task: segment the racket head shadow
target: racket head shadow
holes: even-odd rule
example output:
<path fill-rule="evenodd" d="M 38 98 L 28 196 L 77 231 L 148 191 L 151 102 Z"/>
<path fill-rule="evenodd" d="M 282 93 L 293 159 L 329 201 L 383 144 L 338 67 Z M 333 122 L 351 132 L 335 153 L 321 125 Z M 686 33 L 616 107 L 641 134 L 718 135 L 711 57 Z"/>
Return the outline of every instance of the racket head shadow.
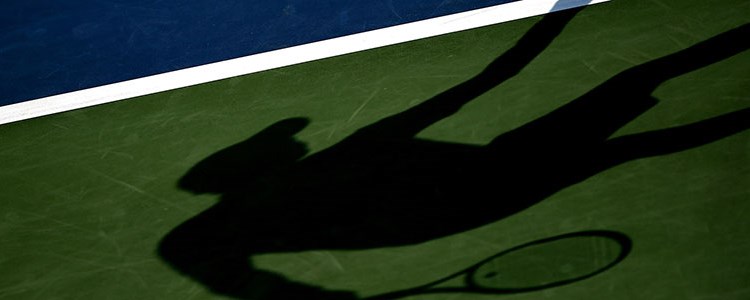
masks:
<path fill-rule="evenodd" d="M 465 283 L 471 292 L 484 293 L 518 293 L 545 289 L 564 285 L 587 279 L 610 269 L 625 259 L 632 249 L 632 241 L 624 234 L 616 231 L 596 230 L 569 233 L 534 241 L 508 249 L 492 256 L 480 262 L 466 270 Z"/>

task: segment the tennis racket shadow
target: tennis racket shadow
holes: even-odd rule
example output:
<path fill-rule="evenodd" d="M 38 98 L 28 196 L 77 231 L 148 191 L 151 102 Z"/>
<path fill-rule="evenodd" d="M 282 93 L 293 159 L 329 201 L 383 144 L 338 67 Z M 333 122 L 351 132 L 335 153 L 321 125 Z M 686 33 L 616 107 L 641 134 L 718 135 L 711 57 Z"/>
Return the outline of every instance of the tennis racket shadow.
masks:
<path fill-rule="evenodd" d="M 570 284 L 587 279 L 611 269 L 625 259 L 631 251 L 632 243 L 628 236 L 620 232 L 604 230 L 592 230 L 569 233 L 530 242 L 502 251 L 458 272 L 424 285 L 397 291 L 366 297 L 362 300 L 376 300 L 397 299 L 417 295 L 445 293 L 503 294 L 530 292 Z"/>

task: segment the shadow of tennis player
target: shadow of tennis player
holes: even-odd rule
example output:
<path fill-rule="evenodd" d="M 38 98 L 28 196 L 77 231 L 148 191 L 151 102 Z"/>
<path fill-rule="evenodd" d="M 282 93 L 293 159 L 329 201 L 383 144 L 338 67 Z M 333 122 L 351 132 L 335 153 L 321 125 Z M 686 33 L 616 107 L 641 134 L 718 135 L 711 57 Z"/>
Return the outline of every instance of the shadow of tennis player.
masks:
<path fill-rule="evenodd" d="M 500 56 L 478 75 L 422 103 L 363 128 L 332 147 L 306 157 L 306 147 L 292 137 L 308 124 L 304 118 L 282 120 L 250 138 L 210 156 L 192 168 L 179 182 L 179 187 L 190 192 L 222 194 L 219 203 L 171 231 L 162 241 L 158 252 L 171 266 L 219 294 L 248 299 L 356 299 L 353 294 L 342 291 L 331 291 L 290 281 L 280 275 L 254 268 L 248 258 L 261 253 L 299 251 L 317 249 L 359 249 L 414 244 L 466 231 L 507 217 L 541 201 L 556 192 L 614 166 L 639 158 L 672 153 L 700 146 L 750 128 L 750 108 L 683 126 L 611 138 L 614 132 L 656 104 L 651 92 L 664 81 L 733 56 L 750 47 L 750 26 L 744 25 L 683 50 L 622 72 L 577 99 L 542 117 L 496 138 L 484 147 L 419 139 L 414 136 L 430 125 L 458 111 L 461 106 L 513 76 L 545 49 L 580 9 L 547 15 L 529 30 L 515 46 Z"/>

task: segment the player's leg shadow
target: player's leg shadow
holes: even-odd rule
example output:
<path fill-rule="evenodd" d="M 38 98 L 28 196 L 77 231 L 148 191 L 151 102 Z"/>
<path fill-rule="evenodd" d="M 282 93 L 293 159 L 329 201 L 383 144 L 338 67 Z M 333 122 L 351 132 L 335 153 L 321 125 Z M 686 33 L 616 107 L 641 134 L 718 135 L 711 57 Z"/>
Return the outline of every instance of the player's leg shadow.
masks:
<path fill-rule="evenodd" d="M 197 193 L 214 193 L 222 195 L 219 203 L 171 231 L 160 244 L 159 253 L 172 267 L 220 294 L 247 299 L 357 299 L 347 291 L 327 291 L 320 288 L 290 281 L 282 276 L 254 268 L 249 258 L 256 254 L 321 249 L 361 249 L 414 244 L 466 231 L 507 217 L 543 200 L 552 194 L 607 169 L 634 159 L 671 153 L 700 146 L 750 128 L 750 108 L 688 125 L 610 139 L 611 134 L 658 103 L 650 95 L 657 86 L 666 80 L 723 60 L 748 48 L 749 25 L 739 27 L 684 50 L 625 71 L 577 99 L 545 116 L 498 137 L 484 147 L 416 139 L 415 135 L 424 128 L 455 113 L 461 106 L 513 76 L 548 46 L 578 9 L 547 15 L 529 30 L 512 49 L 501 55 L 477 76 L 401 113 L 385 118 L 358 131 L 338 144 L 312 155 L 292 136 L 308 124 L 304 118 L 283 120 L 247 140 L 214 154 L 191 169 L 180 182 L 180 188 Z"/>

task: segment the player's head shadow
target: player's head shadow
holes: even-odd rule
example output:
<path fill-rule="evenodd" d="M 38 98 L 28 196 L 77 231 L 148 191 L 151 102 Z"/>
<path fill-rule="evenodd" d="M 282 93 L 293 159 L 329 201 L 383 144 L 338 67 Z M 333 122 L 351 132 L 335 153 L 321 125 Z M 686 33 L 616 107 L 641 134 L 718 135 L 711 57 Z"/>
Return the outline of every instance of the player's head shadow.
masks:
<path fill-rule="evenodd" d="M 306 145 L 294 139 L 294 135 L 302 130 L 309 124 L 309 120 L 305 118 L 288 118 L 274 123 L 246 140 L 217 152 L 201 161 L 179 180 L 178 187 L 183 190 L 196 194 L 210 193 L 215 194 L 223 194 L 246 189 L 249 183 L 265 176 L 270 176 L 289 167 L 308 153 Z"/>
<path fill-rule="evenodd" d="M 176 228 L 165 237 L 158 252 L 171 266 L 220 294 L 249 299 L 355 299 L 350 293 L 328 291 L 287 280 L 281 276 L 256 269 L 247 260 L 253 254 L 321 249 L 361 249 L 414 244 L 469 230 L 507 217 L 543 200 L 551 194 L 614 166 L 641 157 L 666 154 L 697 147 L 747 129 L 750 125 L 750 108 L 683 126 L 609 139 L 614 132 L 656 104 L 651 92 L 664 81 L 722 60 L 747 49 L 750 26 L 744 25 L 681 51 L 625 71 L 551 113 L 496 138 L 485 147 L 421 140 L 414 137 L 419 131 L 457 112 L 463 105 L 515 75 L 547 47 L 576 13 L 577 9 L 547 16 L 533 26 L 515 46 L 498 57 L 480 74 L 420 104 L 363 128 L 332 147 L 308 156 L 306 148 L 292 137 L 308 124 L 304 118 L 282 120 L 248 139 L 218 152 L 193 167 L 178 183 L 179 187 L 193 193 L 219 193 L 222 199 L 218 204 Z"/>

